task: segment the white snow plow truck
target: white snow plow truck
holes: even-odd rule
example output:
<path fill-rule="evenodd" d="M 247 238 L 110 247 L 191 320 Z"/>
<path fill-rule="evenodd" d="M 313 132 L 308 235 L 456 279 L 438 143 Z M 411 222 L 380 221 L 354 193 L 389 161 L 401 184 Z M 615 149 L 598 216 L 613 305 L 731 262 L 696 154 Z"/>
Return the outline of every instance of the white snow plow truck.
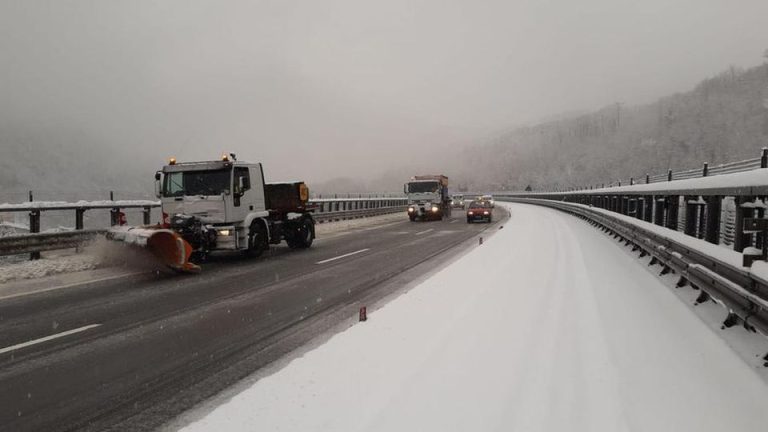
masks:
<path fill-rule="evenodd" d="M 412 177 L 410 181 L 404 185 L 404 192 L 407 196 L 408 202 L 408 215 L 411 221 L 422 220 L 439 220 L 444 217 L 451 217 L 451 199 L 448 193 L 448 177 L 441 175 L 421 175 Z"/>
<path fill-rule="evenodd" d="M 304 182 L 277 183 L 265 183 L 261 164 L 237 161 L 234 154 L 222 156 L 221 160 L 177 163 L 173 158 L 155 176 L 155 193 L 161 201 L 163 221 L 157 225 L 134 227 L 114 227 L 108 231 L 107 238 L 147 248 L 166 265 L 178 271 L 195 272 L 201 270 L 197 264 L 213 251 L 238 251 L 253 256 L 258 256 L 272 245 L 285 240 L 290 248 L 307 248 L 312 245 L 315 235 L 315 223 L 311 213 L 313 209 L 308 205 L 309 191 Z"/>

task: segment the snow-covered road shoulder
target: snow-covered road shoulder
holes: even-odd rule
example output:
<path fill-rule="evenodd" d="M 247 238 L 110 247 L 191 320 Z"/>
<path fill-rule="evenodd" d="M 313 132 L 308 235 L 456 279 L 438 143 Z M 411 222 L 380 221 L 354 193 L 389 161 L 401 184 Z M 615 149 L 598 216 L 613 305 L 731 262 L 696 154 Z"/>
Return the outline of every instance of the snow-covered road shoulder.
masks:
<path fill-rule="evenodd" d="M 183 431 L 309 430 L 360 431 L 440 430 L 599 431 L 724 430 L 761 431 L 768 422 L 768 386 L 759 371 L 749 365 L 662 282 L 616 244 L 584 222 L 553 210 L 523 205 L 509 205 L 511 216 L 504 229 L 468 254 L 371 315 L 368 322 L 357 324 L 229 399 L 214 401 L 186 417 L 194 420 Z"/>

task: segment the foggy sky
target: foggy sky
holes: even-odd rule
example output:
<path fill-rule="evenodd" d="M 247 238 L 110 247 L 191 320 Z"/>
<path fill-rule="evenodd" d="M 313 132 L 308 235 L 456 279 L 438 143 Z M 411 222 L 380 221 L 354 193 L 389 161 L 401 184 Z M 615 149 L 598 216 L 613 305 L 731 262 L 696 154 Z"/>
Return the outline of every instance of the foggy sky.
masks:
<path fill-rule="evenodd" d="M 160 166 L 169 155 L 184 160 L 216 158 L 223 151 L 238 153 L 242 159 L 262 161 L 272 178 L 321 180 L 339 176 L 364 176 L 406 163 L 439 170 L 438 156 L 450 154 L 449 150 L 506 129 L 562 112 L 590 110 L 615 102 L 636 104 L 686 89 L 732 65 L 749 66 L 759 64 L 768 45 L 768 1 L 663 0 L 459 1 L 432 0 L 342 1 L 62 1 L 0 0 L 0 116 L 5 124 L 80 131 L 107 148 L 131 149 L 139 163 Z"/>

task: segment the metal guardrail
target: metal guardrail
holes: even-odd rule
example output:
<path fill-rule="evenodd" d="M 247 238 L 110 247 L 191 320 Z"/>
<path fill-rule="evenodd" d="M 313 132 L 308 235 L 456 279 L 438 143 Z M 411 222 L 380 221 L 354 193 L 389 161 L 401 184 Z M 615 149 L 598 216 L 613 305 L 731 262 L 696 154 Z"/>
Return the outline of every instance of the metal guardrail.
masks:
<path fill-rule="evenodd" d="M 99 229 L 84 230 L 83 225 L 83 215 L 85 211 L 97 209 L 110 209 L 110 225 L 119 224 L 122 208 L 143 208 L 145 226 L 150 224 L 150 210 L 159 207 L 161 203 L 153 201 L 99 201 L 95 202 L 61 203 L 37 202 L 9 205 L 0 205 L 0 212 L 29 212 L 30 224 L 30 234 L 0 237 L 0 256 L 30 253 L 30 259 L 38 259 L 40 251 L 74 248 L 94 239 L 98 234 L 103 234 L 107 230 Z M 349 219 L 367 217 L 403 211 L 407 206 L 407 199 L 403 197 L 384 197 L 362 198 L 342 198 L 316 199 L 308 201 L 315 206 L 313 216 L 319 223 Z M 62 210 L 75 210 L 75 230 L 52 233 L 40 233 L 40 219 L 42 211 L 60 211 Z"/>
<path fill-rule="evenodd" d="M 319 223 L 329 222 L 342 220 L 362 218 L 399 212 L 404 211 L 407 207 L 407 205 L 401 205 L 399 206 L 383 207 L 372 209 L 352 210 L 320 213 L 313 215 L 314 219 Z"/>
<path fill-rule="evenodd" d="M 93 241 L 99 235 L 105 234 L 106 230 L 100 229 L 94 229 L 92 230 L 80 230 L 51 233 L 37 233 L 0 237 L 0 255 L 11 255 L 32 253 L 53 250 L 72 248 L 76 248 L 87 242 Z"/>
<path fill-rule="evenodd" d="M 651 264 L 659 263 L 663 266 L 662 275 L 672 270 L 681 276 L 676 286 L 681 287 L 688 284 L 701 291 L 697 304 L 713 298 L 725 305 L 729 312 L 723 324 L 726 328 L 740 323 L 749 330 L 754 331 L 758 330 L 768 336 L 768 281 L 754 275 L 748 266 L 739 266 L 703 252 L 698 248 L 692 247 L 690 241 L 682 241 L 666 234 L 656 226 L 626 214 L 612 214 L 612 210 L 596 208 L 590 205 L 563 201 L 550 198 L 531 198 L 508 196 L 501 196 L 498 200 L 540 205 L 560 210 L 582 218 L 599 227 L 632 246 L 634 251 L 640 251 L 641 256 L 652 255 Z"/>

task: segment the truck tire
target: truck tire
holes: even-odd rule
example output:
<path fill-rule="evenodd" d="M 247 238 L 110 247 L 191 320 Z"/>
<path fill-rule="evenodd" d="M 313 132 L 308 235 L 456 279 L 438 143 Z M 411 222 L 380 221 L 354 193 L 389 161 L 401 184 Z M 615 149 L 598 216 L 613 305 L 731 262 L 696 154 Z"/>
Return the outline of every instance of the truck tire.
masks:
<path fill-rule="evenodd" d="M 255 258 L 261 256 L 263 252 L 269 248 L 268 234 L 264 226 L 264 224 L 257 220 L 253 220 L 249 229 L 249 244 L 246 253 L 249 256 Z"/>
<path fill-rule="evenodd" d="M 295 249 L 302 249 L 309 248 L 313 243 L 315 236 L 315 225 L 313 220 L 309 217 L 304 217 L 298 222 L 297 226 L 292 227 L 293 232 L 291 236 L 286 237 L 286 241 L 289 247 Z"/>

